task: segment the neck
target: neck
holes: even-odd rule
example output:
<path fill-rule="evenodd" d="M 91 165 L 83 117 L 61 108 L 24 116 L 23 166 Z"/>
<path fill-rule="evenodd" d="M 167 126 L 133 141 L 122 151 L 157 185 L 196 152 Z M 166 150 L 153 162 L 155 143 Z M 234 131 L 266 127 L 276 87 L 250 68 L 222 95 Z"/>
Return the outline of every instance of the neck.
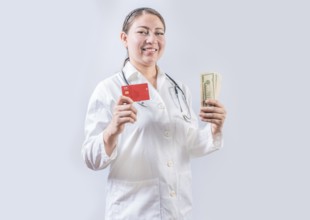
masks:
<path fill-rule="evenodd" d="M 154 88 L 158 87 L 157 86 L 157 69 L 156 65 L 152 66 L 140 66 L 135 68 L 155 87 Z"/>

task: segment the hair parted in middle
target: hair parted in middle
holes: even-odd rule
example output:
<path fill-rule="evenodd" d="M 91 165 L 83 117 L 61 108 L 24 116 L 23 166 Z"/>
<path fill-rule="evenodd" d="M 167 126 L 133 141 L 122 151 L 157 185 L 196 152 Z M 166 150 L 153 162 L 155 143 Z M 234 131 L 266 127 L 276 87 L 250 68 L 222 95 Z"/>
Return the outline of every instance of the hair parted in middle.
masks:
<path fill-rule="evenodd" d="M 137 8 L 131 11 L 126 17 L 123 24 L 122 31 L 126 33 L 127 34 L 132 24 L 136 18 L 144 14 L 151 14 L 156 16 L 160 19 L 163 24 L 164 28 L 164 31 L 166 31 L 166 27 L 164 19 L 160 13 L 154 9 L 146 7 L 140 7 L 142 8 Z"/>

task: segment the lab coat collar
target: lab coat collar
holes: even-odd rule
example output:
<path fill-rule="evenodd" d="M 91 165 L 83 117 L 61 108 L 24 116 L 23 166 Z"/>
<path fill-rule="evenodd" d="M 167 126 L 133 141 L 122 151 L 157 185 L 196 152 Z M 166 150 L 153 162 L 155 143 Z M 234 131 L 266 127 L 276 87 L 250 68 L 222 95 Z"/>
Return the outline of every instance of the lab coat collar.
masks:
<path fill-rule="evenodd" d="M 136 80 L 141 81 L 141 80 L 138 79 L 144 79 L 143 81 L 146 80 L 144 76 L 129 62 L 131 61 L 128 61 L 123 68 L 123 71 L 126 78 L 129 83 L 136 81 Z M 161 71 L 159 67 L 157 66 L 158 73 L 157 78 L 164 78 L 165 74 Z"/>

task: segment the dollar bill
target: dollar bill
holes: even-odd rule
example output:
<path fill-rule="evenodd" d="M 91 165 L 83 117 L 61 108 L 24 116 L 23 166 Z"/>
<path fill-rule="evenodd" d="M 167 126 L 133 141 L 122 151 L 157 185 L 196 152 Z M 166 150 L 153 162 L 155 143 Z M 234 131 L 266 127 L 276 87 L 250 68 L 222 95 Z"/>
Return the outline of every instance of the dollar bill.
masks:
<path fill-rule="evenodd" d="M 221 81 L 222 79 L 220 74 L 218 73 L 202 73 L 201 76 L 201 104 L 206 107 L 205 100 L 212 99 L 218 99 L 219 97 L 221 86 Z"/>

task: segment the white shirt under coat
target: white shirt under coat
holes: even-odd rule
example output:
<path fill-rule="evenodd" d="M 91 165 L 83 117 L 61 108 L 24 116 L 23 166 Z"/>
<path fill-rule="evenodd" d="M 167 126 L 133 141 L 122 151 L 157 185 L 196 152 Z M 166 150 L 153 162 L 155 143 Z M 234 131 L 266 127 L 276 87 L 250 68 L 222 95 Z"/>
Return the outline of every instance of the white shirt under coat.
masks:
<path fill-rule="evenodd" d="M 174 85 L 160 69 L 157 78 L 157 90 L 152 86 L 141 73 L 140 74 L 128 61 L 123 70 L 129 84 L 148 83 L 150 100 L 144 101 L 146 108 L 136 103 L 133 104 L 137 110 L 137 121 L 133 124 L 127 123 L 123 132 L 119 136 L 117 145 L 110 157 L 106 154 L 103 139 L 103 132 L 111 120 L 114 107 L 121 94 L 121 86 L 126 84 L 120 72 L 100 82 L 94 91 L 90 99 L 85 122 L 85 139 L 82 149 L 82 155 L 88 167 L 94 170 L 104 169 L 109 166 L 109 174 L 107 182 L 106 220 L 173 220 L 187 220 L 192 219 L 192 204 L 191 171 L 190 162 L 192 157 L 199 157 L 210 153 L 223 147 L 221 134 L 213 139 L 210 124 L 206 123 L 203 128 L 198 128 L 198 120 L 191 107 L 191 97 L 189 89 L 181 83 L 177 82 L 184 92 L 191 111 L 191 121 L 187 122 L 183 119 L 174 89 Z"/>

